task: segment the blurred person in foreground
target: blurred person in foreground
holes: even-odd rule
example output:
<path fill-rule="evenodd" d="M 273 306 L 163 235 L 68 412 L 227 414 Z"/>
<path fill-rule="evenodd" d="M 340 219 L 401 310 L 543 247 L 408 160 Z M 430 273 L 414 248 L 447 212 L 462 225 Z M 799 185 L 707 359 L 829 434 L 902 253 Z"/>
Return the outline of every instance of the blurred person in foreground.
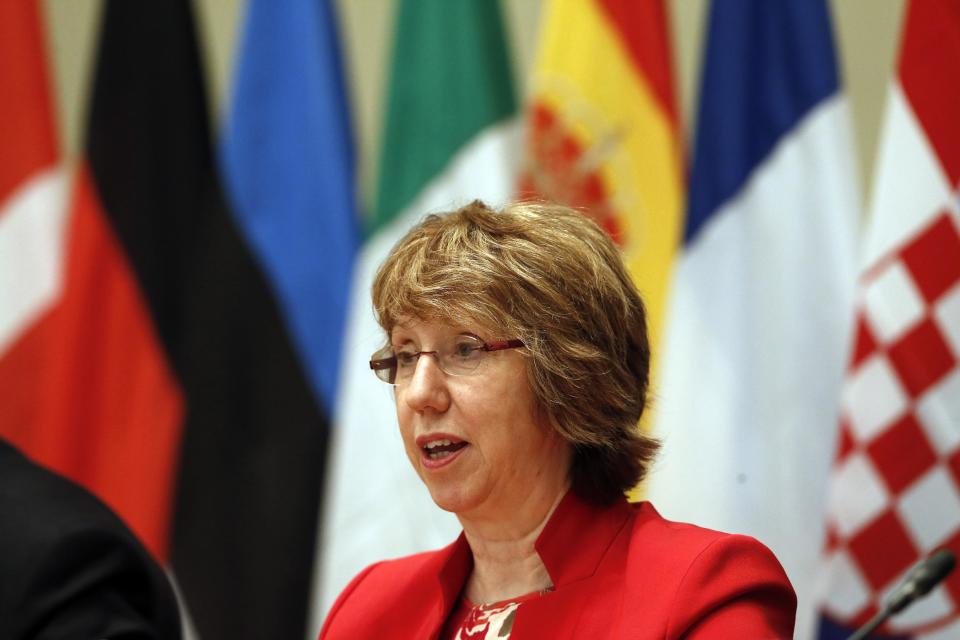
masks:
<path fill-rule="evenodd" d="M 393 386 L 399 426 L 407 456 L 439 508 L 455 513 L 464 530 L 447 548 L 371 565 L 352 580 L 329 612 L 320 638 L 437 638 L 444 639 L 619 638 L 792 638 L 797 598 L 774 554 L 754 539 L 663 520 L 650 503 L 628 504 L 624 493 L 641 481 L 659 446 L 636 427 L 646 404 L 650 356 L 644 307 L 613 243 L 598 226 L 572 209 L 548 204 L 515 204 L 496 212 L 477 201 L 450 214 L 428 216 L 396 245 L 374 279 L 373 304 L 388 341 L 369 363 L 377 377 Z"/>
<path fill-rule="evenodd" d="M 163 571 L 124 523 L 102 502 L 80 486 L 30 461 L 11 445 L 0 438 L 0 640 L 76 640 L 99 639 L 134 640 L 180 640 L 181 623 L 175 594 Z"/>

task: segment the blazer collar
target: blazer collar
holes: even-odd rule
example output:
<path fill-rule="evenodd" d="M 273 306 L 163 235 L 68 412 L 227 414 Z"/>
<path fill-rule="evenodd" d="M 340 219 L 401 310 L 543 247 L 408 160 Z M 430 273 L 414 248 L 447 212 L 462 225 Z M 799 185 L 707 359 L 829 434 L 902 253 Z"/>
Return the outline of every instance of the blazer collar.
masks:
<path fill-rule="evenodd" d="M 629 518 L 633 508 L 623 499 L 609 506 L 596 505 L 583 500 L 570 490 L 558 505 L 537 541 L 535 547 L 555 586 L 559 587 L 593 575 L 608 549 Z"/>
<path fill-rule="evenodd" d="M 460 593 L 473 566 L 473 560 L 471 551 L 464 532 L 461 532 L 457 540 L 446 548 L 438 567 L 437 575 L 441 590 L 444 610 L 449 612 L 459 599 Z"/>
<path fill-rule="evenodd" d="M 416 638 L 436 638 L 459 599 L 462 590 L 473 564 L 472 554 L 464 533 L 462 531 L 457 540 L 437 552 L 425 568 L 427 573 L 436 577 L 439 595 L 435 600 L 436 604 L 424 619 Z"/>
<path fill-rule="evenodd" d="M 593 575 L 607 550 L 630 516 L 632 508 L 624 499 L 610 506 L 598 506 L 585 501 L 570 490 L 557 506 L 534 545 L 555 586 L 559 587 Z M 428 570 L 437 577 L 441 594 L 439 615 L 442 623 L 456 604 L 473 564 L 472 555 L 465 535 L 462 531 L 457 540 L 438 552 Z"/>

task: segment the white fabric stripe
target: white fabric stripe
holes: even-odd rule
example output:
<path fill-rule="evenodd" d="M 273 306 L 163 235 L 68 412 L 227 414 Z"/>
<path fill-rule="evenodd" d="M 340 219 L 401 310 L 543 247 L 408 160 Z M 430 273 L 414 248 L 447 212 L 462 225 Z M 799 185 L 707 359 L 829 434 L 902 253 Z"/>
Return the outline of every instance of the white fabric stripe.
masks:
<path fill-rule="evenodd" d="M 454 156 L 445 170 L 425 187 L 413 204 L 365 245 L 358 260 L 344 350 L 340 389 L 327 469 L 326 494 L 322 519 L 308 638 L 317 638 L 325 614 L 350 579 L 367 565 L 379 560 L 402 556 L 443 546 L 453 541 L 461 530 L 455 518 L 437 507 L 407 460 L 398 431 L 391 387 L 376 379 L 368 366 L 369 355 L 383 345 L 384 334 L 375 321 L 369 291 L 377 268 L 402 235 L 428 212 L 449 210 L 479 197 L 493 206 L 505 203 L 514 195 L 516 179 L 515 156 L 520 144 L 520 123 L 516 119 L 485 129 Z"/>
<path fill-rule="evenodd" d="M 874 180 L 869 228 L 866 233 L 860 266 L 864 273 L 874 269 L 913 237 L 945 208 L 957 213 L 957 205 L 940 162 L 899 83 L 895 80 L 890 85 Z M 906 527 L 921 551 L 935 544 L 957 518 L 957 493 L 940 469 L 919 479 L 897 499 L 896 512 L 906 520 Z M 917 321 L 921 301 L 913 283 L 896 263 L 859 292 L 860 300 L 874 329 L 884 338 L 891 339 Z M 821 575 L 816 594 L 826 608 L 851 617 L 866 603 L 862 598 L 850 599 L 850 584 L 862 583 L 858 591 L 869 592 L 855 563 L 849 562 Z M 937 387 L 923 395 L 915 408 L 928 435 L 942 455 L 956 441 L 957 432 L 949 426 L 950 418 L 939 414 L 934 407 L 943 396 Z M 862 385 L 861 411 L 876 412 L 877 408 L 899 400 L 890 397 L 891 381 L 889 371 L 875 381 L 880 387 L 871 388 L 870 380 L 862 380 L 863 374 L 877 376 L 867 368 L 873 363 L 869 361 L 845 382 L 848 394 Z M 907 615 L 894 621 L 891 626 L 906 633 L 906 627 L 941 616 L 950 603 L 944 599 L 942 591 L 935 591 Z M 835 471 L 831 486 L 831 503 L 835 504 L 833 518 L 838 520 L 864 510 L 862 490 L 845 496 L 842 469 Z M 951 625 L 930 633 L 908 634 L 919 639 L 956 638 L 959 625 Z M 883 596 L 901 579 L 893 578 Z M 846 507 L 849 513 L 839 514 L 840 507 Z M 937 425 L 946 425 L 946 430 L 936 430 Z"/>
<path fill-rule="evenodd" d="M 66 170 L 60 166 L 36 172 L 12 193 L 0 209 L 0 358 L 4 355 L 16 340 L 47 310 L 58 300 L 64 279 L 67 207 L 66 200 L 68 178 Z"/>
<path fill-rule="evenodd" d="M 660 387 L 654 391 L 657 410 L 656 430 L 665 447 L 651 477 L 648 495 L 666 517 L 754 536 L 771 547 L 786 569 L 800 598 L 800 630 L 812 623 L 812 586 L 822 549 L 827 479 L 834 451 L 841 380 L 847 356 L 855 278 L 855 230 L 859 207 L 846 100 L 836 96 L 824 101 L 779 142 L 771 156 L 756 169 L 743 190 L 723 206 L 678 264 L 668 317 Z"/>
<path fill-rule="evenodd" d="M 913 110 L 903 93 L 899 83 L 893 81 L 888 92 L 887 108 L 879 150 L 871 202 L 870 224 L 866 236 L 861 266 L 866 268 L 925 226 L 944 208 L 954 208 L 949 182 Z"/>

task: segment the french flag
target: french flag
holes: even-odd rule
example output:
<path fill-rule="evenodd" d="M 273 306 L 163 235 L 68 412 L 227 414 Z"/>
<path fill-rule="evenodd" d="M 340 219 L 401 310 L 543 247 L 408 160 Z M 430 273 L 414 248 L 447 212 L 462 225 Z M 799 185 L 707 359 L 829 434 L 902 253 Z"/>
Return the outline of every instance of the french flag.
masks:
<path fill-rule="evenodd" d="M 822 546 L 826 485 L 834 449 L 839 390 L 848 350 L 856 269 L 856 229 L 860 208 L 847 104 L 838 76 L 830 17 L 826 1 L 718 0 L 712 4 L 706 47 L 683 248 L 674 274 L 658 388 L 653 389 L 657 412 L 655 429 L 665 448 L 651 479 L 648 495 L 667 517 L 692 521 L 708 527 L 755 536 L 776 552 L 799 596 L 798 637 L 805 637 L 812 623 L 813 582 Z"/>

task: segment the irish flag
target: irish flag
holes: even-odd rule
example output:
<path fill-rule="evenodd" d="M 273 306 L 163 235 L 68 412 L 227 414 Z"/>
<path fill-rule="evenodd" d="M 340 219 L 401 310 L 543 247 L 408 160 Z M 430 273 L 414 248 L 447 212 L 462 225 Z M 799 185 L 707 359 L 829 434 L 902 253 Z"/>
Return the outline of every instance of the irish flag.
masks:
<path fill-rule="evenodd" d="M 327 608 L 352 576 L 372 562 L 445 545 L 457 536 L 460 528 L 454 517 L 436 507 L 407 461 L 397 429 L 392 389 L 375 378 L 367 365 L 368 356 L 383 344 L 383 333 L 375 322 L 369 292 L 375 270 L 401 235 L 427 212 L 448 210 L 480 197 L 494 206 L 512 198 L 516 180 L 513 162 L 519 142 L 509 63 L 498 1 L 426 3 L 403 0 L 399 6 L 377 196 L 366 239 L 358 258 L 351 297 L 328 469 L 312 628 L 317 634 Z"/>

